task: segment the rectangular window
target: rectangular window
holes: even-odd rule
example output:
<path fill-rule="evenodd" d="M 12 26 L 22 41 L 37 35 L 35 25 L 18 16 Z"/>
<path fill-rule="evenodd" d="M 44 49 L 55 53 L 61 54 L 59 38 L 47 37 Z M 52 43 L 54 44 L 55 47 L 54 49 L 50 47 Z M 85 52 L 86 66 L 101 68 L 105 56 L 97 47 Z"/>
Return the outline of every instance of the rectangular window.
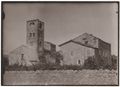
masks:
<path fill-rule="evenodd" d="M 24 54 L 21 54 L 21 60 L 25 59 L 24 58 Z"/>
<path fill-rule="evenodd" d="M 42 44 L 42 42 L 39 42 L 39 46 L 43 45 Z"/>
<path fill-rule="evenodd" d="M 35 25 L 34 21 L 33 23 L 32 21 L 30 24 L 31 27 L 31 25 Z"/>
<path fill-rule="evenodd" d="M 32 33 L 28 34 L 31 36 L 29 37 L 32 37 Z"/>

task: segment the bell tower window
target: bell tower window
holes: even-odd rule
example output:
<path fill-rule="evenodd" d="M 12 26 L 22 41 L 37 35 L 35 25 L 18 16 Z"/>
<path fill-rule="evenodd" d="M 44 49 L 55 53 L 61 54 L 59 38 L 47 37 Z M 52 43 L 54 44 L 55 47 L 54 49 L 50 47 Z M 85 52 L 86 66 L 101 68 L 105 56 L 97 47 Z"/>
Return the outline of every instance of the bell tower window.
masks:
<path fill-rule="evenodd" d="M 33 22 L 31 22 L 30 25 L 35 25 L 35 23 Z"/>
<path fill-rule="evenodd" d="M 35 37 L 35 33 L 33 33 L 33 37 Z"/>
<path fill-rule="evenodd" d="M 32 33 L 30 33 L 30 37 L 32 37 Z"/>

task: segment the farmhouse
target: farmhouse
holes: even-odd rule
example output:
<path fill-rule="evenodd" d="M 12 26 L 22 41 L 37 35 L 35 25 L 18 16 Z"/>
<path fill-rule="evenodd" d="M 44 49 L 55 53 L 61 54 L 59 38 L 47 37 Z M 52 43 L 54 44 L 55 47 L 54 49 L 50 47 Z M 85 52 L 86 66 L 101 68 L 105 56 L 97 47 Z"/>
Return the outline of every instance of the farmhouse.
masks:
<path fill-rule="evenodd" d="M 85 61 L 89 58 L 91 57 L 95 59 L 94 61 L 96 65 L 101 66 L 99 67 L 109 65 L 111 64 L 111 57 L 110 59 L 111 51 L 111 45 L 109 43 L 105 42 L 102 40 L 92 35 L 92 34 L 85 33 L 75 38 L 64 43 L 60 45 L 59 45 L 61 49 L 61 50 L 63 53 L 64 58 L 63 61 L 64 65 L 82 65 L 80 66 L 84 65 Z"/>
<path fill-rule="evenodd" d="M 51 58 L 49 54 L 46 57 L 46 58 L 43 57 L 44 51 L 45 50 L 53 52 L 57 51 L 56 50 L 56 45 L 55 45 L 50 42 L 44 41 L 44 22 L 40 21 L 38 20 L 40 19 L 35 19 L 37 20 L 31 20 L 27 21 L 27 33 L 26 38 L 27 36 L 26 43 L 25 45 L 22 45 L 10 52 L 8 56 L 9 56 L 9 65 L 13 65 L 15 64 L 29 66 L 33 64 L 33 63 L 35 64 L 39 62 L 42 62 L 40 63 L 46 62 L 47 57 L 48 58 Z M 49 63 L 52 61 L 47 60 L 48 63 L 49 61 Z M 54 60 L 55 63 L 55 59 L 53 58 L 51 59 Z"/>

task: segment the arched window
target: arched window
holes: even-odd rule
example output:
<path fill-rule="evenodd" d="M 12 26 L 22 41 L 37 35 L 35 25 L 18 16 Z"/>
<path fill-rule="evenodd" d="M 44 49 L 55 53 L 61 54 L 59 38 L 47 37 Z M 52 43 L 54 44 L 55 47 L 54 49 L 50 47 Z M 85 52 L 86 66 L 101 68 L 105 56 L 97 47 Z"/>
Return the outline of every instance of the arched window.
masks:
<path fill-rule="evenodd" d="M 32 33 L 30 33 L 29 36 L 32 37 Z"/>
<path fill-rule="evenodd" d="M 33 33 L 33 37 L 35 37 L 35 33 Z"/>
<path fill-rule="evenodd" d="M 78 60 L 78 64 L 80 64 L 80 60 Z"/>
<path fill-rule="evenodd" d="M 30 24 L 31 27 L 31 25 L 35 25 L 34 21 L 33 23 L 32 21 Z"/>

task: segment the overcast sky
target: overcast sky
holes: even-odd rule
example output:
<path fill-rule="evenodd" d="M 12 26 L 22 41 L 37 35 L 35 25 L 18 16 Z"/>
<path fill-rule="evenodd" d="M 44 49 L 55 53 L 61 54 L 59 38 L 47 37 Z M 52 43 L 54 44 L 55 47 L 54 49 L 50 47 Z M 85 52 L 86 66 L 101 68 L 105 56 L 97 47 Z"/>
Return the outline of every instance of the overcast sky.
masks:
<path fill-rule="evenodd" d="M 4 4 L 5 18 L 4 23 L 4 27 L 3 31 L 4 35 L 4 53 L 7 54 L 14 49 L 18 47 L 23 44 L 26 44 L 26 22 L 27 20 L 38 19 L 44 22 L 45 22 L 45 40 L 48 41 L 49 41 L 57 45 L 58 45 L 69 40 L 74 38 L 86 32 L 92 34 L 97 37 L 98 37 L 107 42 L 111 44 L 112 49 L 112 54 L 116 54 L 117 56 L 118 42 L 117 43 L 118 37 L 117 33 L 118 29 L 118 17 L 117 13 L 116 13 L 118 9 L 117 7 L 117 3 L 27 3 L 10 3 L 8 4 Z"/>

